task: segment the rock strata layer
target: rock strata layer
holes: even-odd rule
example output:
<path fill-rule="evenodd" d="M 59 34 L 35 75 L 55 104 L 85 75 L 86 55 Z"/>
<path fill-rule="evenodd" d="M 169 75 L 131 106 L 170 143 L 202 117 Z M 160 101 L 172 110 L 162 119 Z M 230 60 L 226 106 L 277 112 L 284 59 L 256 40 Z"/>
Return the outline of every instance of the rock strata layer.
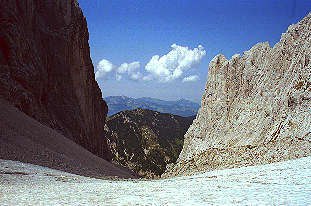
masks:
<path fill-rule="evenodd" d="M 107 122 L 106 133 L 113 157 L 112 160 L 115 163 L 128 168 L 140 175 L 144 177 L 151 178 L 159 177 L 165 170 L 167 164 L 172 163 L 176 161 L 183 145 L 183 137 L 192 122 L 191 119 L 175 115 L 163 113 L 145 109 L 138 109 L 134 110 L 120 112 L 108 118 Z"/>
<path fill-rule="evenodd" d="M 68 138 L 79 144 L 93 153 L 108 160 L 111 158 L 108 148 L 106 139 L 103 135 L 106 115 L 108 110 L 106 104 L 103 100 L 101 92 L 95 80 L 94 70 L 90 56 L 90 50 L 88 42 L 89 36 L 86 20 L 76 0 L 29 0 L 21 1 L 1 0 L 0 5 L 0 97 L 5 99 L 25 113 L 42 123 L 58 131 Z"/>
<path fill-rule="evenodd" d="M 235 55 L 229 61 L 222 55 L 217 55 L 210 63 L 206 87 L 198 114 L 185 136 L 183 149 L 175 165 L 170 165 L 165 176 L 189 173 L 189 169 L 192 168 L 192 172 L 245 165 L 262 164 L 301 157 L 311 155 L 311 29 L 311 13 L 298 23 L 289 27 L 286 33 L 282 34 L 281 40 L 272 48 L 266 43 L 259 43 L 245 52 L 243 56 Z"/>

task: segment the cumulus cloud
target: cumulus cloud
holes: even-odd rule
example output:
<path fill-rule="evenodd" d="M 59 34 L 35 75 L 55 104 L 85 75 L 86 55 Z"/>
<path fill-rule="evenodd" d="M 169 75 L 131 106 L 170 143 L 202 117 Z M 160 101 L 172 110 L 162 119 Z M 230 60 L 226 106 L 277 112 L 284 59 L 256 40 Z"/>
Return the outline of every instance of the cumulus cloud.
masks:
<path fill-rule="evenodd" d="M 140 68 L 140 62 L 136 61 L 135 62 L 129 63 L 125 63 L 121 64 L 119 68 L 118 67 L 117 72 L 122 74 L 125 73 L 131 74 L 132 73 L 138 69 Z"/>
<path fill-rule="evenodd" d="M 139 80 L 142 76 L 140 72 L 137 72 L 137 71 L 140 67 L 140 62 L 136 61 L 135 62 L 129 63 L 124 63 L 119 66 L 116 72 L 116 78 L 119 82 L 122 78 L 122 75 L 120 74 L 127 74 L 131 80 L 135 80 L 135 81 Z"/>
<path fill-rule="evenodd" d="M 198 76 L 194 75 L 184 78 L 184 72 L 188 70 L 198 64 L 206 54 L 206 52 L 203 47 L 200 45 L 192 50 L 187 47 L 180 46 L 175 44 L 171 45 L 171 51 L 166 54 L 162 56 L 157 55 L 153 56 L 150 60 L 146 65 L 144 75 L 139 71 L 140 67 L 140 62 L 136 61 L 131 63 L 123 63 L 118 67 L 111 62 L 105 59 L 103 59 L 98 63 L 97 67 L 97 71 L 95 75 L 96 79 L 102 78 L 106 78 L 110 76 L 114 76 L 117 81 L 121 81 L 124 77 L 128 79 L 136 81 L 141 80 L 147 81 L 152 80 L 157 80 L 160 82 L 168 82 L 177 79 L 182 79 L 183 77 L 183 82 L 195 81 L 198 80 Z"/>
<path fill-rule="evenodd" d="M 115 65 L 114 65 L 109 61 L 105 59 L 102 59 L 98 64 L 97 66 L 97 70 L 95 74 L 95 78 L 97 79 L 106 77 L 108 73 L 112 72 L 115 68 Z"/>
<path fill-rule="evenodd" d="M 175 44 L 171 45 L 172 50 L 167 54 L 162 56 L 156 55 L 152 57 L 145 67 L 145 69 L 149 74 L 143 77 L 143 80 L 149 80 L 156 79 L 162 82 L 166 82 L 181 78 L 184 72 L 200 62 L 202 58 L 206 55 L 206 51 L 204 50 L 203 46 L 200 45 L 192 50 L 187 47 L 180 46 Z"/>
<path fill-rule="evenodd" d="M 198 75 L 193 75 L 183 78 L 182 82 L 193 82 L 199 80 L 199 79 Z"/>
<path fill-rule="evenodd" d="M 142 80 L 147 81 L 149 81 L 153 79 L 152 75 L 146 75 L 148 76 L 144 76 L 142 79 Z"/>
<path fill-rule="evenodd" d="M 116 74 L 116 79 L 117 81 L 121 81 L 122 77 L 122 75 L 118 74 Z"/>
<path fill-rule="evenodd" d="M 139 72 L 135 72 L 137 73 L 133 73 L 128 77 L 132 80 L 137 81 L 143 78 L 142 77 L 143 75 Z"/>
<path fill-rule="evenodd" d="M 124 63 L 117 67 L 109 61 L 105 59 L 103 59 L 98 63 L 97 67 L 97 71 L 95 74 L 95 78 L 97 79 L 101 78 L 105 78 L 114 74 L 117 81 L 121 81 L 124 75 L 127 75 L 129 79 L 136 81 L 142 78 L 143 75 L 138 71 L 137 71 L 140 67 L 140 62 L 136 61 L 131 63 Z"/>

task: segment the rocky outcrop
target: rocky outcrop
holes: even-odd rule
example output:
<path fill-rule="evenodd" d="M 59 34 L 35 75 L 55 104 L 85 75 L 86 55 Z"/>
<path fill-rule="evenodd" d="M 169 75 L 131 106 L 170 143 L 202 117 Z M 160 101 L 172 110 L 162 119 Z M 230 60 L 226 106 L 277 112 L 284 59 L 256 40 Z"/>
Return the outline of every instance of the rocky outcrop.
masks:
<path fill-rule="evenodd" d="M 205 93 L 202 98 L 201 107 L 196 118 L 185 135 L 184 146 L 176 164 L 168 167 L 167 175 L 173 175 L 184 174 L 187 169 L 194 167 L 193 171 L 198 171 L 246 165 L 261 164 L 311 155 L 311 37 L 311 13 L 296 25 L 291 25 L 278 43 L 272 48 L 266 43 L 259 43 L 241 56 L 236 54 L 229 61 L 222 55 L 217 55 L 210 63 Z"/>
<path fill-rule="evenodd" d="M 172 163 L 176 161 L 183 145 L 183 137 L 193 120 L 183 117 L 170 114 L 161 113 L 145 109 L 137 109 L 130 111 L 124 111 L 116 114 L 108 118 L 106 130 L 109 143 L 113 156 L 112 161 L 115 163 L 128 168 L 140 175 L 149 178 L 155 178 L 160 176 L 165 170 L 167 164 Z"/>
<path fill-rule="evenodd" d="M 94 70 L 90 56 L 90 51 L 88 41 L 89 37 L 86 20 L 76 0 L 29 0 L 21 1 L 1 0 L 0 5 L 0 96 L 16 106 L 22 111 L 42 123 L 60 132 L 65 136 L 76 142 L 95 154 L 108 160 L 110 159 L 106 139 L 103 134 L 108 105 L 102 100 L 102 94 L 95 80 Z"/>

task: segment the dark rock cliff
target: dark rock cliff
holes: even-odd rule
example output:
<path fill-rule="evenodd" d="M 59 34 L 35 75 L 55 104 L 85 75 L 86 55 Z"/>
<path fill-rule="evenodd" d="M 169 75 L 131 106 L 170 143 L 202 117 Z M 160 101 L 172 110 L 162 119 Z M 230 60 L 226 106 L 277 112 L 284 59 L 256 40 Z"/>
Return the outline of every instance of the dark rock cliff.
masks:
<path fill-rule="evenodd" d="M 88 41 L 89 37 L 86 20 L 76 0 L 0 0 L 0 97 L 5 99 L 25 113 L 42 123 L 58 131 L 68 138 L 79 144 L 93 153 L 108 160 L 111 159 L 106 140 L 103 134 L 106 115 L 108 109 L 95 79 Z"/>

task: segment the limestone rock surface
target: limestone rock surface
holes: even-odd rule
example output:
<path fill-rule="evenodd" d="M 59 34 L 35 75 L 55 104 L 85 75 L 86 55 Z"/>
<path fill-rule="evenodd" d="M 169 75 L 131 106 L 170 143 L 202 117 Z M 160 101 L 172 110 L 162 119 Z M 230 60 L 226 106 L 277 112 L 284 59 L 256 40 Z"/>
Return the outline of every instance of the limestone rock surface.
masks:
<path fill-rule="evenodd" d="M 95 80 L 93 64 L 90 58 L 90 50 L 88 42 L 89 36 L 86 20 L 76 0 L 25 0 L 21 1 L 1 0 L 0 5 L 0 97 L 8 101 L 25 113 L 42 123 L 58 131 L 68 138 L 79 144 L 93 153 L 108 160 L 111 158 L 108 148 L 106 139 L 103 134 L 106 115 L 108 110 L 106 104 L 103 100 L 101 92 Z"/>
<path fill-rule="evenodd" d="M 193 123 L 190 127 L 185 136 L 183 149 L 176 164 L 168 167 L 167 174 L 171 175 L 184 174 L 187 168 L 195 167 L 197 171 L 206 169 L 238 166 L 252 164 L 262 164 L 311 155 L 311 13 L 297 24 L 289 26 L 287 32 L 283 34 L 280 40 L 274 47 L 270 47 L 268 43 L 258 43 L 242 56 L 236 53 L 229 61 L 222 54 L 215 56 L 210 63 L 205 92 L 202 97 L 201 107 Z M 241 158 L 245 154 L 254 154 L 252 158 Z M 245 147 L 247 152 L 238 152 Z M 203 166 L 198 162 L 204 162 Z M 216 155 L 220 160 L 216 160 Z"/>

